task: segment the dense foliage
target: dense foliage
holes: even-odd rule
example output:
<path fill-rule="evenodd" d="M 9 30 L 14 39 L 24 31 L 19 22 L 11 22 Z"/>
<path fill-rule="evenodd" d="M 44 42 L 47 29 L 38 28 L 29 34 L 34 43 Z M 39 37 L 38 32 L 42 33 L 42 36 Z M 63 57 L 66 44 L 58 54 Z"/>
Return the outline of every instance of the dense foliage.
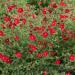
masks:
<path fill-rule="evenodd" d="M 0 75 L 75 75 L 75 24 L 75 1 L 73 0 L 25 0 L 2 0 L 0 2 Z"/>

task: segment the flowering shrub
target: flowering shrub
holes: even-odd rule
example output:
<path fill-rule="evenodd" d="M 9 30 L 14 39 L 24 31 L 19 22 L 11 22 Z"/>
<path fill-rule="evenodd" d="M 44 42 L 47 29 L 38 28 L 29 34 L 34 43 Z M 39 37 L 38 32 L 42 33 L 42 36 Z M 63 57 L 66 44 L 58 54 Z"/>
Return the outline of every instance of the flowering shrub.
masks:
<path fill-rule="evenodd" d="M 35 10 L 35 6 L 27 3 L 25 0 L 21 0 L 20 2 L 16 0 L 15 1 L 11 0 L 7 0 L 7 1 L 2 0 L 0 3 L 1 3 L 0 8 L 0 74 L 5 75 L 62 75 L 74 75 L 75 73 L 75 24 L 75 9 L 74 1 L 72 0 L 50 0 L 50 2 L 48 2 L 48 6 L 44 6 L 44 7 L 41 6 L 42 2 L 42 1 L 38 1 L 38 3 L 39 9 Z M 44 1 L 48 1 L 46 0 L 45 0 Z"/>

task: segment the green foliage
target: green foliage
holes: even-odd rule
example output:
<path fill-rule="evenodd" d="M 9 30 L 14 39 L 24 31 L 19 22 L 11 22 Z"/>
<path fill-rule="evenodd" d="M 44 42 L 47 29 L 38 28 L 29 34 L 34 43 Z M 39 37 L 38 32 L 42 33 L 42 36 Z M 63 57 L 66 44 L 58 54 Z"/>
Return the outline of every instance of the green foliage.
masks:
<path fill-rule="evenodd" d="M 50 2 L 50 0 L 27 0 L 27 3 L 31 4 L 29 5 L 34 5 L 36 10 L 39 8 L 38 2 L 41 1 L 43 3 L 39 6 L 44 7 L 48 7 L 48 6 Z"/>

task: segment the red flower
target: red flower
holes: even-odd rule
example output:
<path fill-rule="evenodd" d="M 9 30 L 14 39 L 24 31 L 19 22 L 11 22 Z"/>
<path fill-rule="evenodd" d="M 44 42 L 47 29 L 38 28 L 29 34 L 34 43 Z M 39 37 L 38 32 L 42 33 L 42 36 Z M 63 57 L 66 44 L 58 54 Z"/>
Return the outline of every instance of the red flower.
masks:
<path fill-rule="evenodd" d="M 55 2 L 52 6 L 53 8 L 57 8 L 58 7 L 56 3 Z"/>
<path fill-rule="evenodd" d="M 29 40 L 34 41 L 36 40 L 36 36 L 32 34 L 32 35 L 29 36 Z"/>
<path fill-rule="evenodd" d="M 6 28 L 4 24 L 1 24 L 2 28 L 5 29 Z"/>
<path fill-rule="evenodd" d="M 66 72 L 66 75 L 71 75 L 71 72 L 67 71 L 69 72 Z"/>
<path fill-rule="evenodd" d="M 54 46 L 52 42 L 50 42 L 49 45 L 51 47 L 53 47 Z"/>
<path fill-rule="evenodd" d="M 10 6 L 9 5 L 7 9 L 9 12 L 16 7 L 16 5 L 11 5 Z"/>
<path fill-rule="evenodd" d="M 22 57 L 22 53 L 20 52 L 16 52 L 15 55 L 17 58 L 21 58 Z"/>
<path fill-rule="evenodd" d="M 57 65 L 61 64 L 61 62 L 58 58 L 55 62 L 56 66 Z"/>
<path fill-rule="evenodd" d="M 44 51 L 42 54 L 42 56 L 46 57 L 47 55 L 48 57 L 48 51 Z"/>
<path fill-rule="evenodd" d="M 10 21 L 10 19 L 7 15 L 6 17 L 5 15 L 4 20 L 6 22 Z"/>
<path fill-rule="evenodd" d="M 50 34 L 52 35 L 56 33 L 56 30 L 53 28 L 49 28 Z"/>
<path fill-rule="evenodd" d="M 24 24 L 26 23 L 26 19 L 24 17 L 22 20 L 23 25 Z"/>
<path fill-rule="evenodd" d="M 29 49 L 30 47 L 32 51 L 36 51 L 36 49 L 37 49 L 35 45 L 31 44 L 29 44 Z"/>
<path fill-rule="evenodd" d="M 50 55 L 53 56 L 57 54 L 56 52 L 52 51 L 50 51 Z"/>
<path fill-rule="evenodd" d="M 37 56 L 35 57 L 41 58 L 43 56 L 41 55 L 43 54 L 39 53 L 35 55 Z"/>
<path fill-rule="evenodd" d="M 41 35 L 45 38 L 48 36 L 48 32 L 45 32 Z"/>
<path fill-rule="evenodd" d="M 60 14 L 60 19 L 64 19 L 65 17 L 65 19 L 69 17 L 68 16 L 64 14 Z"/>
<path fill-rule="evenodd" d="M 17 42 L 19 40 L 19 36 L 15 36 L 14 38 Z"/>
<path fill-rule="evenodd" d="M 0 37 L 5 35 L 3 31 L 1 29 L 0 32 Z"/>
<path fill-rule="evenodd" d="M 65 4 L 62 0 L 60 3 L 61 4 L 59 5 L 64 7 L 68 5 L 66 4 Z"/>
<path fill-rule="evenodd" d="M 14 19 L 14 23 L 15 25 L 19 24 L 19 19 L 17 18 Z"/>
<path fill-rule="evenodd" d="M 18 8 L 17 11 L 18 13 L 22 13 L 23 12 L 23 8 Z"/>
<path fill-rule="evenodd" d="M 67 37 L 63 34 L 62 33 L 62 37 L 64 41 L 66 41 L 70 38 Z"/>
<path fill-rule="evenodd" d="M 5 55 L 4 54 L 1 58 L 2 61 L 7 63 L 10 64 L 11 63 L 11 59 L 7 56 Z"/>
<path fill-rule="evenodd" d="M 69 61 L 74 61 L 75 57 L 74 59 L 74 55 L 71 54 L 69 58 L 71 60 Z"/>
<path fill-rule="evenodd" d="M 47 71 L 45 69 L 43 72 L 43 75 L 47 75 Z"/>
<path fill-rule="evenodd" d="M 32 50 L 28 50 L 28 53 L 31 54 L 34 52 Z"/>
<path fill-rule="evenodd" d="M 41 5 L 43 3 L 40 1 L 39 0 L 38 5 Z"/>
<path fill-rule="evenodd" d="M 46 6 L 45 8 L 43 8 L 42 12 L 45 16 L 47 10 Z"/>
<path fill-rule="evenodd" d="M 54 26 L 56 26 L 56 20 L 53 20 L 51 25 Z"/>
<path fill-rule="evenodd" d="M 41 26 L 39 30 L 44 31 L 45 30 L 45 26 Z"/>
<path fill-rule="evenodd" d="M 73 17 L 72 20 L 75 21 L 75 17 Z"/>
<path fill-rule="evenodd" d="M 70 9 L 64 9 L 66 10 L 63 12 L 68 13 L 70 12 Z"/>
<path fill-rule="evenodd" d="M 60 28 L 63 32 L 64 30 L 64 24 L 60 24 Z"/>
<path fill-rule="evenodd" d="M 49 9 L 48 11 L 51 15 L 52 12 L 53 11 Z"/>
<path fill-rule="evenodd" d="M 9 38 L 7 38 L 3 41 L 7 44 L 10 42 Z"/>

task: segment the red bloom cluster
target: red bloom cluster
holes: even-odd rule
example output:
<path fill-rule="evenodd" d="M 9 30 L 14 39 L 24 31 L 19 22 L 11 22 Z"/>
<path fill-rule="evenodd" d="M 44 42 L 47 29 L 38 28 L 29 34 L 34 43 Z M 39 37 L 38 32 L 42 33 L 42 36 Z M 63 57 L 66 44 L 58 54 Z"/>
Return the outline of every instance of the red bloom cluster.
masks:
<path fill-rule="evenodd" d="M 0 54 L 0 58 L 2 61 L 8 63 L 6 64 L 10 64 L 11 63 L 11 59 L 7 56 L 2 54 L 1 52 Z"/>
<path fill-rule="evenodd" d="M 62 1 L 60 2 L 60 6 L 64 7 L 68 5 Z"/>
<path fill-rule="evenodd" d="M 36 51 L 37 49 L 38 48 L 34 45 L 32 44 L 27 45 L 29 46 L 29 47 L 32 51 Z"/>
<path fill-rule="evenodd" d="M 4 20 L 6 22 L 10 21 L 10 19 L 7 15 L 6 17 L 5 15 Z"/>
<path fill-rule="evenodd" d="M 13 5 L 8 6 L 7 10 L 10 12 L 12 10 L 17 6 L 13 4 Z"/>
<path fill-rule="evenodd" d="M 4 36 L 5 34 L 1 29 L 0 32 L 0 37 Z"/>

